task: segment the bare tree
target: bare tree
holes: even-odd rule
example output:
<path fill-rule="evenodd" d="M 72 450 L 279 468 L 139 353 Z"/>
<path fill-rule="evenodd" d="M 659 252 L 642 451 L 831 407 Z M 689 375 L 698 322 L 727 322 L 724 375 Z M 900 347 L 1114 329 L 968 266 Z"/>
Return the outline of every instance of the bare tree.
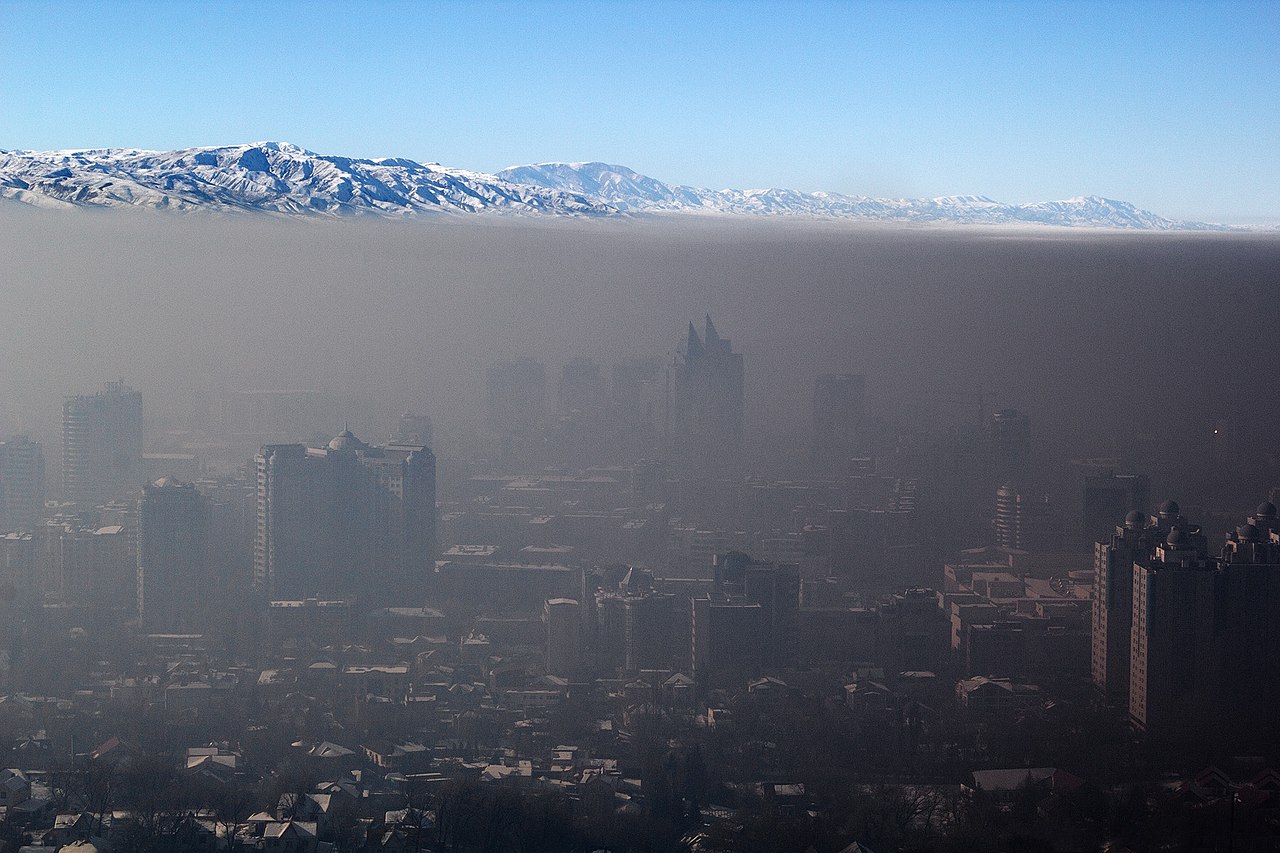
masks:
<path fill-rule="evenodd" d="M 239 842 L 236 834 L 241 821 L 251 813 L 256 799 L 251 790 L 237 781 L 226 783 L 212 782 L 206 785 L 201 797 L 203 803 L 212 813 L 216 827 L 226 840 L 228 853 L 236 853 Z"/>

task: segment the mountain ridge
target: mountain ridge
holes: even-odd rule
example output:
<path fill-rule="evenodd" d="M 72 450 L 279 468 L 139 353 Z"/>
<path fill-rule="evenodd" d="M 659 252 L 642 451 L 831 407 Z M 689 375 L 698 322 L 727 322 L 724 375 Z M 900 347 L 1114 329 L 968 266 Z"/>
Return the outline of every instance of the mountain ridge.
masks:
<path fill-rule="evenodd" d="M 1036 224 L 1083 227 L 1106 227 L 1142 230 L 1237 230 L 1235 226 L 1173 220 L 1141 209 L 1127 202 L 1096 196 L 1078 196 L 1061 200 L 1008 205 L 981 195 L 958 195 L 919 199 L 893 199 L 771 188 L 742 190 L 734 189 L 714 190 L 666 184 L 622 166 L 593 161 L 589 162 L 557 162 L 510 167 L 495 173 L 500 177 L 538 186 L 567 188 L 589 193 L 627 210 L 646 212 L 724 212 L 742 214 L 806 214 L 819 217 L 905 222 L 955 222 L 963 224 Z"/>
<path fill-rule="evenodd" d="M 537 187 L 520 187 L 480 173 L 398 158 L 368 159 L 319 154 L 289 143 L 266 142 L 160 151 L 128 148 L 78 149 L 44 152 L 0 150 L 0 197 L 45 206 L 145 207 L 182 210 L 207 209 L 317 215 L 372 214 L 386 216 L 441 213 L 512 212 L 547 212 L 565 215 L 609 215 L 612 209 L 592 199 Z"/>
<path fill-rule="evenodd" d="M 319 154 L 288 142 L 265 141 L 245 144 L 164 150 L 129 148 L 91 148 L 48 151 L 0 150 L 0 199 L 43 207 L 148 208 L 183 211 L 210 210 L 315 216 L 372 215 L 382 217 L 491 214 L 591 217 L 662 216 L 680 214 L 811 218 L 887 222 L 948 222 L 960 224 L 1026 224 L 1142 230 L 1246 230 L 1239 227 L 1170 220 L 1126 202 L 1092 196 L 1015 205 L 1001 203 L 981 195 L 942 196 L 928 199 L 889 199 L 777 188 L 713 190 L 666 183 L 626 167 L 596 161 L 529 164 L 509 167 L 494 174 L 395 157 L 361 158 Z"/>

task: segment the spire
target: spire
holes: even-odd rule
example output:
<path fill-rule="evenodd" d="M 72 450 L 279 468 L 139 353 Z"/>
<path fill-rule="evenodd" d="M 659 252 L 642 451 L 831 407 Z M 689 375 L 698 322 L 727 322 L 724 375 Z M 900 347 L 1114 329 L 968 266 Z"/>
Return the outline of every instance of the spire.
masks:
<path fill-rule="evenodd" d="M 720 340 L 709 313 L 705 314 L 705 338 L 708 349 L 712 348 L 714 344 L 719 342 Z"/>
<path fill-rule="evenodd" d="M 692 321 L 690 321 L 688 329 L 688 336 L 686 348 L 686 358 L 694 358 L 702 355 L 703 351 L 703 347 L 702 342 Z"/>

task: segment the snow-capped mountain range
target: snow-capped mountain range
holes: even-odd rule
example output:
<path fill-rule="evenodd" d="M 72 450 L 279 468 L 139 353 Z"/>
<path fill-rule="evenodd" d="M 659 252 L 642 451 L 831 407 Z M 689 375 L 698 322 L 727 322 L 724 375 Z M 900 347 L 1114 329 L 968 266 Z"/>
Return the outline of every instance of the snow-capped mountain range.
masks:
<path fill-rule="evenodd" d="M 158 151 L 130 149 L 99 149 L 38 152 L 20 151 L 0 152 L 0 196 L 40 206 L 146 207 L 183 210 L 201 209 L 248 210 L 287 214 L 355 214 L 472 213 L 494 210 L 582 215 L 610 215 L 615 209 L 599 201 L 571 193 L 510 183 L 489 175 L 402 159 L 372 160 L 320 155 L 287 143 L 266 142 L 246 145 Z"/>
<path fill-rule="evenodd" d="M 925 199 L 888 199 L 853 196 L 824 192 L 806 193 L 788 189 L 712 190 L 670 185 L 620 166 L 594 163 L 555 163 L 512 167 L 498 172 L 498 177 L 522 184 L 575 192 L 599 199 L 624 211 L 653 212 L 696 212 L 745 215 L 800 215 L 827 218 L 917 222 L 953 222 L 971 224 L 1037 223 L 1050 225 L 1162 230 L 1207 229 L 1219 226 L 1169 220 L 1125 202 L 1096 197 L 1078 197 L 1066 200 L 1017 205 L 1001 203 L 984 196 L 953 196 Z"/>
<path fill-rule="evenodd" d="M 318 154 L 288 143 L 264 142 L 244 145 L 175 150 L 101 149 L 54 151 L 0 151 L 0 199 L 47 207 L 137 207 L 179 210 L 257 211 L 291 215 L 406 215 L 500 213 L 601 217 L 688 214 L 735 216 L 787 216 L 891 222 L 949 222 L 969 224 L 1033 224 L 1154 230 L 1214 230 L 1228 227 L 1170 220 L 1120 201 L 1091 197 L 1019 205 L 1005 204 L 980 196 L 956 196 L 928 199 L 883 199 L 781 189 L 712 190 L 667 184 L 624 167 L 600 163 L 553 163 L 510 167 L 494 175 L 398 158 L 372 160 Z"/>

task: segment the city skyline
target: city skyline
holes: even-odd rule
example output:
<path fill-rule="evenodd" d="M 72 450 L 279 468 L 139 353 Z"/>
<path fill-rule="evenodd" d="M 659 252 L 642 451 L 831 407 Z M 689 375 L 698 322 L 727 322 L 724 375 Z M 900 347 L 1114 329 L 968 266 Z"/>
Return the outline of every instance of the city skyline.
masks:
<path fill-rule="evenodd" d="M 0 853 L 583 853 L 1065 853 L 1280 851 L 1280 385 L 1274 381 L 1280 230 L 1279 4 L 1001 0 L 405 2 L 0 1 Z"/>

